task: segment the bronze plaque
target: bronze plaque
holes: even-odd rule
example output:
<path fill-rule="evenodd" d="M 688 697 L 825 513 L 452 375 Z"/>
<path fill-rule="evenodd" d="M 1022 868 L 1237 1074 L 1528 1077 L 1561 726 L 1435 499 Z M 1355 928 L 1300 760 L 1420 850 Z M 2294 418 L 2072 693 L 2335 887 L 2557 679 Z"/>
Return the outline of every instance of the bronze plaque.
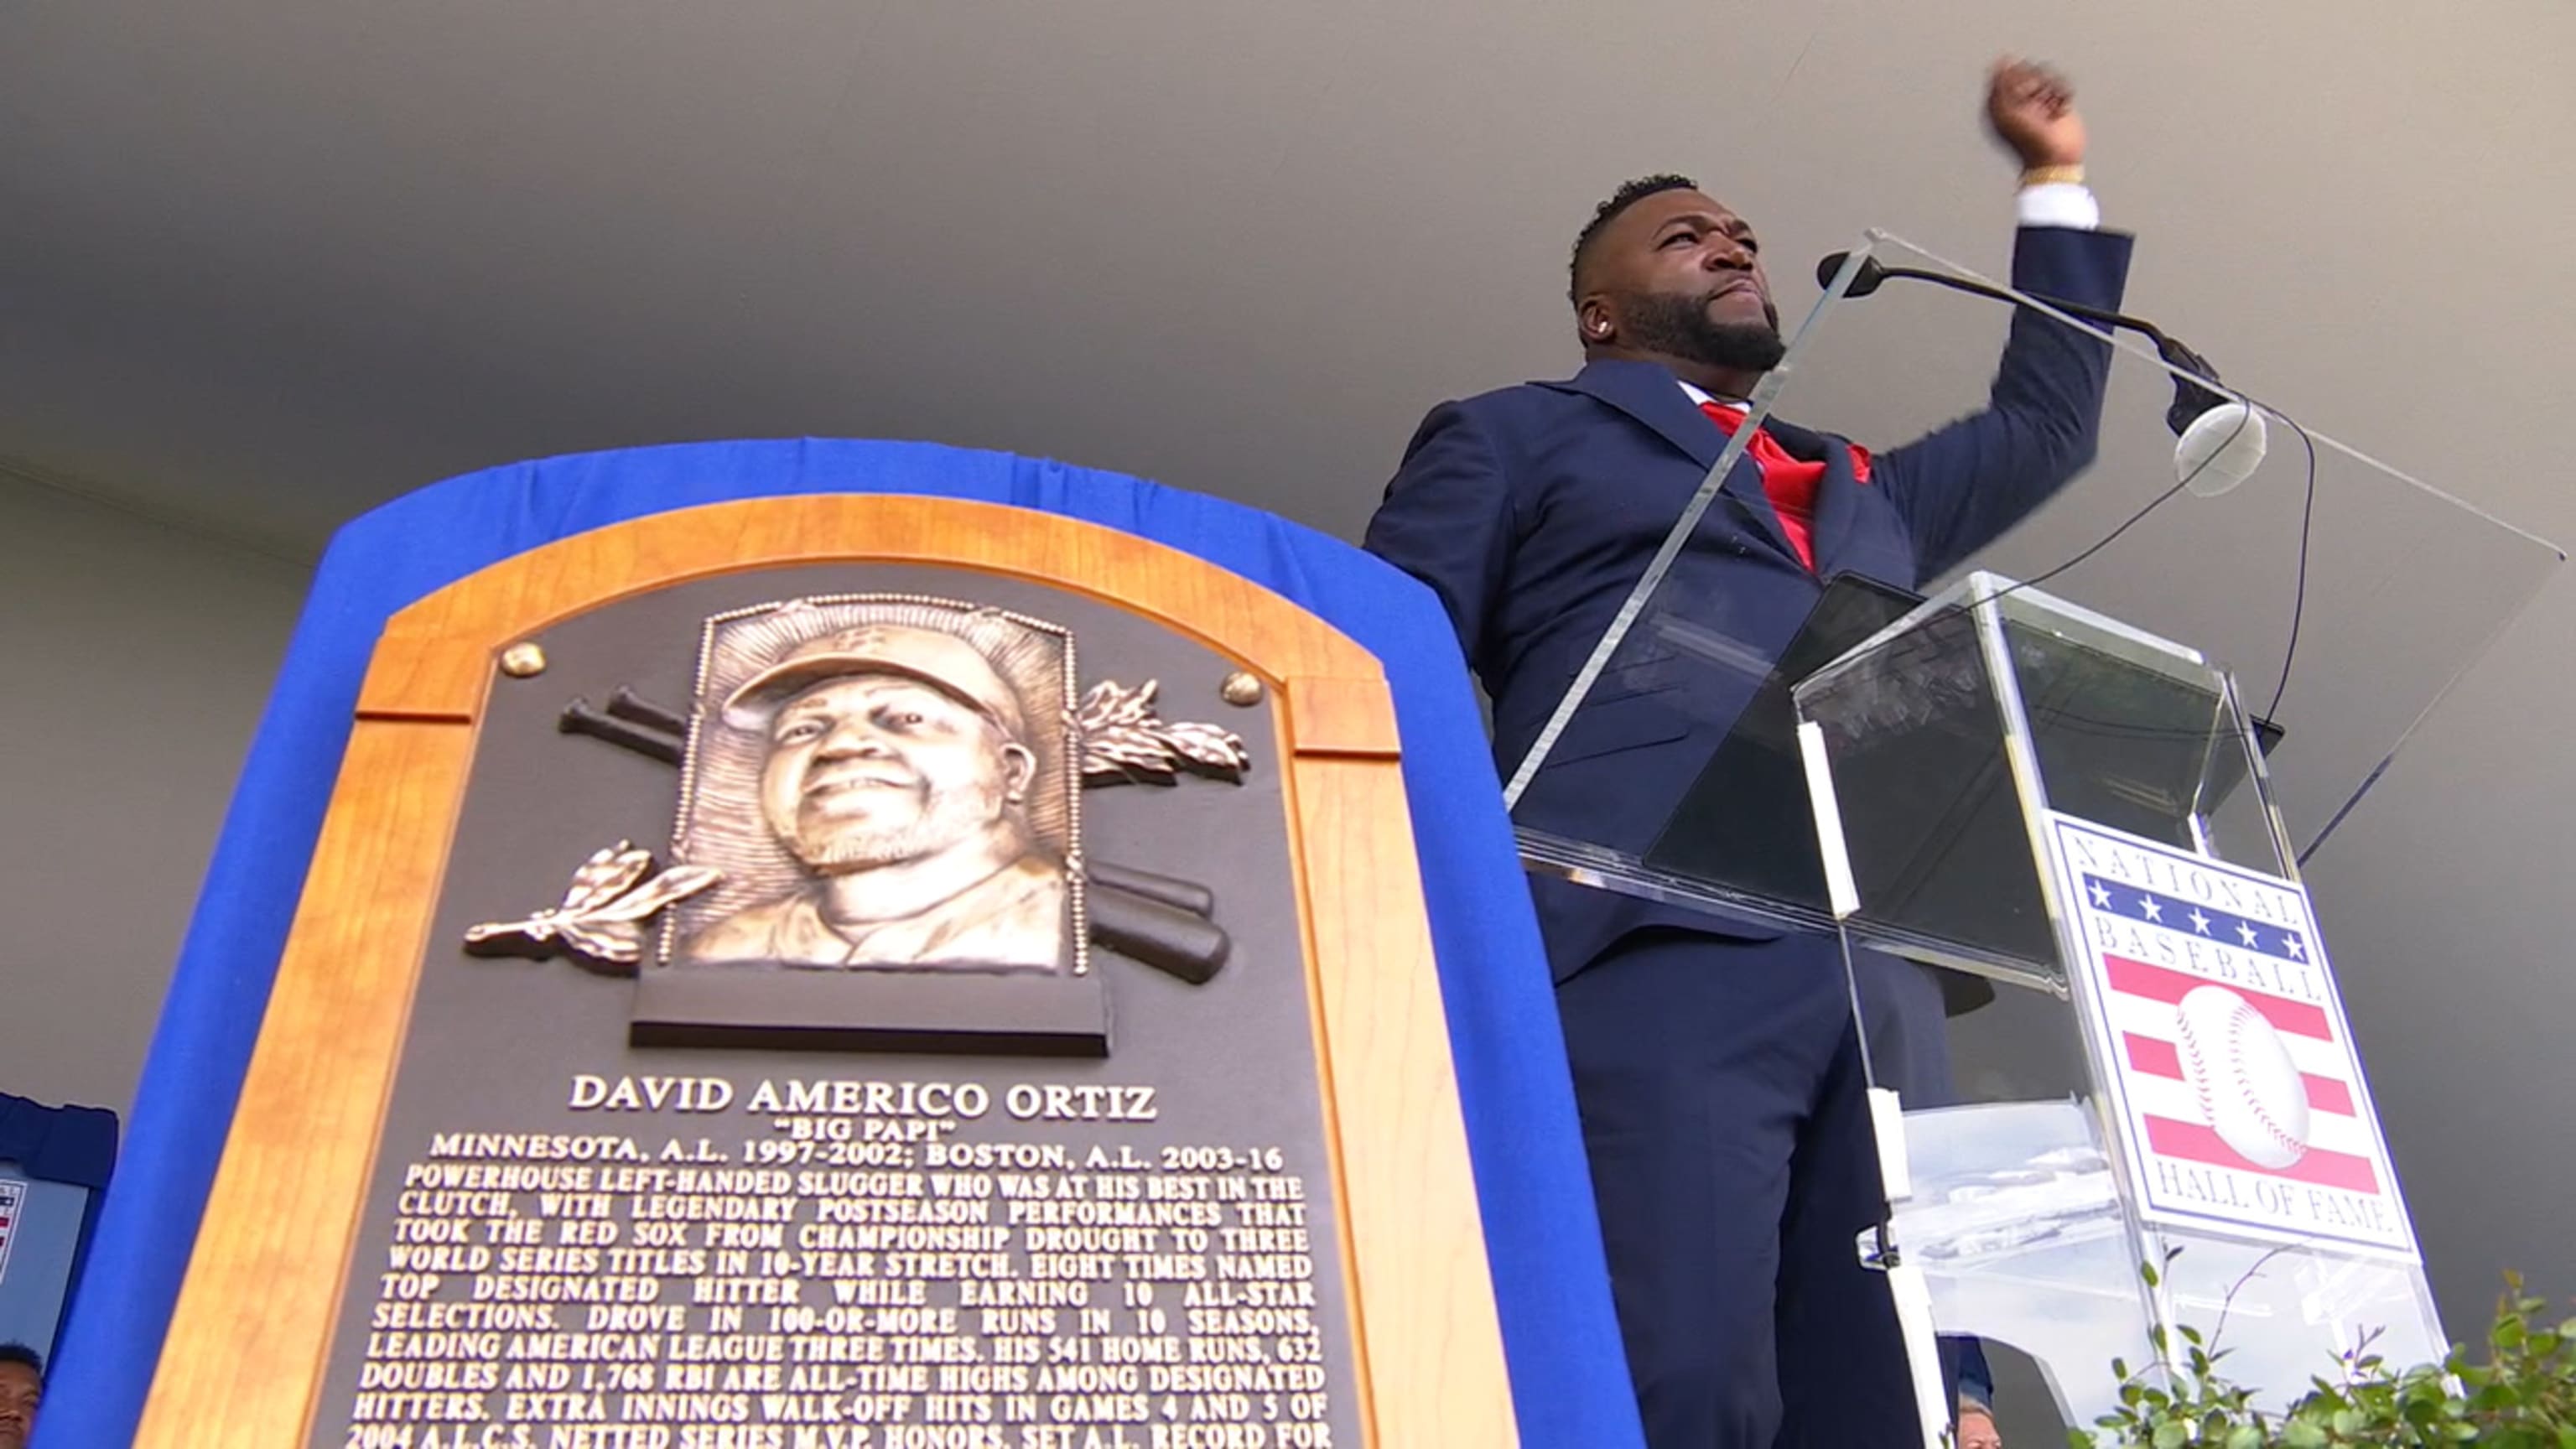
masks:
<path fill-rule="evenodd" d="M 1239 1449 L 1359 1443 L 1349 1307 L 1276 734 L 1267 701 L 1219 655 L 1109 604 L 1045 587 L 932 566 L 842 565 L 757 571 L 666 588 L 572 619 L 505 657 L 487 709 L 368 1193 L 311 1443 L 456 1449 Z"/>

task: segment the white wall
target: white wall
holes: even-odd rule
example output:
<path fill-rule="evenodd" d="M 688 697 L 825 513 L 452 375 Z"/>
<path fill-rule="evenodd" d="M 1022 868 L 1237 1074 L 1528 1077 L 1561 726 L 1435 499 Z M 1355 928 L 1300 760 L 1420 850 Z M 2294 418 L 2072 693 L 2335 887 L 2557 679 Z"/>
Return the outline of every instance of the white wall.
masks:
<path fill-rule="evenodd" d="M 52 1104 L 71 1102 L 126 1111 L 212 844 L 310 576 L 307 567 L 0 472 L 0 1090 Z"/>

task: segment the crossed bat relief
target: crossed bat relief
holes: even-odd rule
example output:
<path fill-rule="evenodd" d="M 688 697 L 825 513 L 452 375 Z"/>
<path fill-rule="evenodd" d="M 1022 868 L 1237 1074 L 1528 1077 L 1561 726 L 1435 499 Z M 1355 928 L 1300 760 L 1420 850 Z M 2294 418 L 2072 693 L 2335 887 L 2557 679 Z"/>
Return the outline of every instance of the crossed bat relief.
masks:
<path fill-rule="evenodd" d="M 578 870 L 562 901 L 519 920 L 479 924 L 466 931 L 465 945 L 474 954 L 547 956 L 567 952 L 579 966 L 605 974 L 632 976 L 641 964 L 647 922 L 657 912 L 719 882 L 721 872 L 704 865 L 675 865 L 656 874 L 651 853 L 623 840 L 596 853 Z M 1232 949 L 1229 933 L 1214 921 L 1215 893 L 1204 884 L 1085 857 L 1078 865 L 1087 884 L 1085 917 L 1091 943 L 1195 985 L 1207 982 L 1222 968 Z M 1073 721 L 1081 749 L 1080 774 L 1085 788 L 1128 783 L 1172 786 L 1187 774 L 1239 783 L 1252 762 L 1241 737 L 1216 725 L 1162 720 L 1155 708 L 1157 681 L 1131 689 L 1103 680 L 1085 695 Z M 685 761 L 690 721 L 620 684 L 600 707 L 578 696 L 558 716 L 559 731 L 598 739 L 677 768 Z"/>

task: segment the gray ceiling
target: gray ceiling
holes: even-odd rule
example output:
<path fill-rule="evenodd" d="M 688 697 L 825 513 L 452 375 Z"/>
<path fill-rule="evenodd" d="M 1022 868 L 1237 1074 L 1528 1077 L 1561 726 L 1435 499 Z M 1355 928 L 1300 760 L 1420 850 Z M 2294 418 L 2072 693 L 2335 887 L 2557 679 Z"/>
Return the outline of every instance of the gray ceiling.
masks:
<path fill-rule="evenodd" d="M 2273 401 L 2538 532 L 2576 538 L 2561 420 L 2576 361 L 2576 301 L 2556 270 L 2576 191 L 2576 9 L 2554 0 L 2426 8 L 2329 0 L 2084 4 L 2027 0 L 1640 0 L 1627 4 L 1188 0 L 386 0 L 0 0 L 0 455 L 59 481 L 277 551 L 307 555 L 351 513 L 438 477 L 535 455 L 679 439 L 806 434 L 933 438 L 1139 473 L 1355 535 L 1420 412 L 1438 399 L 1576 365 L 1560 293 L 1564 246 L 1595 198 L 1626 174 L 1689 168 L 1763 227 L 1792 315 L 1813 296 L 1801 263 L 1879 223 L 1985 269 L 2002 264 L 2012 172 L 1976 128 L 1981 66 L 1999 48 L 2049 55 L 2078 78 L 2110 218 L 2144 236 L 2131 298 Z M 2576 1289 L 2555 1206 L 2572 1188 L 2558 1104 L 2576 1098 L 2576 989 L 2559 969 L 2576 770 L 2560 740 L 2576 699 L 2562 667 L 2576 592 L 2560 580 L 2317 867 L 2361 1030 L 2455 1319 L 2477 1307 L 2507 1260 Z M 1888 297 L 1850 333 L 1800 415 L 1888 438 L 1973 398 L 1982 362 L 1943 375 L 1898 360 L 1994 335 L 1991 315 Z M 2494 602 L 2474 569 L 2416 574 L 2384 533 L 2347 561 L 2346 597 L 2441 626 L 2409 647 L 2437 655 Z M 2106 483 L 2056 507 L 2007 559 L 2026 567 L 2098 532 L 2140 495 Z M 2373 700 L 2381 683 L 2352 652 L 2312 665 L 2315 717 Z M 2238 565 L 2182 550 L 2143 574 L 2170 593 L 2245 589 Z M 2262 592 L 2246 670 L 2267 684 L 2281 628 L 2277 592 Z M 2104 559 L 2107 603 L 2145 567 L 2146 547 Z M 2546 1190 L 2492 1191 L 2529 1152 Z"/>
<path fill-rule="evenodd" d="M 1234 0 L 841 0 L 728 4 L 651 0 L 348 4 L 343 0 L 0 4 L 0 451 L 102 489 L 300 548 L 355 510 L 440 476 L 534 455 L 672 439 L 808 433 L 926 438 L 1057 456 L 1248 500 L 1339 532 L 1355 530 L 1420 411 L 1440 397 L 1573 365 L 1558 279 L 1568 233 L 1611 182 L 1647 168 L 1688 167 L 1762 224 L 1778 257 L 1811 258 L 1874 222 L 1982 264 L 2001 258 L 2010 174 L 1974 125 L 1979 67 L 2006 44 L 2053 56 L 2079 77 L 2111 217 L 2148 234 L 2133 299 L 2281 398 L 2456 481 L 2517 459 L 2509 424 L 2548 403 L 2549 361 L 2576 335 L 2565 290 L 2507 283 L 2546 254 L 2573 108 L 2558 74 L 2576 18 L 2543 0 L 2424 36 L 2406 7 L 1949 3 L 1464 3 L 1250 5 Z M 2493 454 L 2452 459 L 2414 442 L 2401 418 L 2447 407 L 2474 421 Z M 2443 371 L 2474 351 L 2517 365 Z"/>

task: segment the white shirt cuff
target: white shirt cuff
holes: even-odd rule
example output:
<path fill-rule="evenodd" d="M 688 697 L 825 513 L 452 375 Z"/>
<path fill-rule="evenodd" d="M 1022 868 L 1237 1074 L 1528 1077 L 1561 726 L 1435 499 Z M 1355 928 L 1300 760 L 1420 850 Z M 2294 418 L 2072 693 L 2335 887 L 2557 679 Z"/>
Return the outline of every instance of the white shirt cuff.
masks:
<path fill-rule="evenodd" d="M 2097 230 L 2101 223 L 2100 204 L 2084 184 L 2072 182 L 2052 182 L 2022 188 L 2017 195 L 2018 224 L 2027 227 L 2056 227 L 2081 230 Z"/>

